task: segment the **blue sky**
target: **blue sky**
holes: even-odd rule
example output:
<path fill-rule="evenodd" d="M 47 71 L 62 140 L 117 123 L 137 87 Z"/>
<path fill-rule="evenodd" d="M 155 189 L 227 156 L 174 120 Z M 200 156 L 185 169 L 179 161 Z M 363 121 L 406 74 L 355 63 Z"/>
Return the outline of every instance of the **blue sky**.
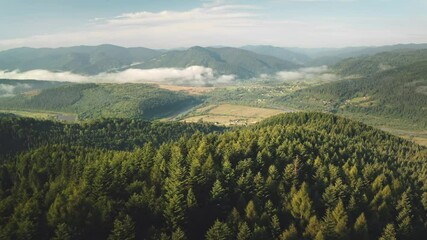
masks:
<path fill-rule="evenodd" d="M 108 43 L 126 46 L 143 46 L 153 48 L 166 48 L 187 47 L 195 45 L 207 46 L 218 45 L 238 46 L 250 44 L 266 44 L 293 47 L 332 47 L 382 45 L 401 43 L 418 43 L 427 42 L 427 0 L 268 0 L 264 1 L 246 0 L 227 1 L 169 0 L 6 0 L 0 0 L 0 49 L 5 49 L 24 46 L 37 47 L 53 47 L 79 45 L 94 45 Z"/>

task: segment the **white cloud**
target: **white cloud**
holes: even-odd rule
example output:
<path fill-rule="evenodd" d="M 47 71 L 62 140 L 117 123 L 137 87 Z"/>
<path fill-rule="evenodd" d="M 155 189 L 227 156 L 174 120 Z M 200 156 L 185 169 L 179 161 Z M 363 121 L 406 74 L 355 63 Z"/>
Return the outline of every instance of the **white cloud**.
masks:
<path fill-rule="evenodd" d="M 15 87 L 15 86 L 7 84 L 0 84 L 0 93 L 9 94 L 13 94 Z"/>
<path fill-rule="evenodd" d="M 328 67 L 325 65 L 324 66 L 314 67 L 310 67 L 298 69 L 302 72 L 307 73 L 323 73 L 328 71 Z"/>
<path fill-rule="evenodd" d="M 303 68 L 299 69 L 296 71 L 284 71 L 278 72 L 274 78 L 275 78 L 282 81 L 321 81 L 325 82 L 338 80 L 338 76 L 334 74 L 329 72 L 327 66 L 320 66 L 322 67 L 317 67 Z"/>
<path fill-rule="evenodd" d="M 300 80 L 304 79 L 305 75 L 303 72 L 298 72 L 295 71 L 291 72 L 280 72 L 276 74 L 278 78 L 279 78 L 285 81 L 293 81 Z"/>
<path fill-rule="evenodd" d="M 22 89 L 26 90 L 31 89 L 31 86 L 28 84 L 24 84 L 18 83 L 18 84 L 11 85 L 13 84 L 0 84 L 0 97 L 6 97 L 13 96 L 16 94 L 16 90 Z"/>
<path fill-rule="evenodd" d="M 0 71 L 0 78 L 24 80 L 26 79 L 41 80 L 62 81 L 82 83 L 92 82 L 99 83 L 165 83 L 181 85 L 186 85 L 199 86 L 217 84 L 228 84 L 235 80 L 235 75 L 225 75 L 217 76 L 212 69 L 200 66 L 192 66 L 183 69 L 175 68 L 140 69 L 128 69 L 124 71 L 113 73 L 102 73 L 92 76 L 88 76 L 76 74 L 69 72 L 53 72 L 45 70 L 33 70 L 24 72 L 14 71 Z"/>
<path fill-rule="evenodd" d="M 39 70 L 33 70 L 24 72 L 20 72 L 16 70 L 14 71 L 0 71 L 0 78 L 3 79 L 29 80 L 43 80 L 60 81 L 79 82 L 83 82 L 87 79 L 84 76 L 75 74 L 68 72 L 52 72 L 45 70 L 37 69 Z"/>

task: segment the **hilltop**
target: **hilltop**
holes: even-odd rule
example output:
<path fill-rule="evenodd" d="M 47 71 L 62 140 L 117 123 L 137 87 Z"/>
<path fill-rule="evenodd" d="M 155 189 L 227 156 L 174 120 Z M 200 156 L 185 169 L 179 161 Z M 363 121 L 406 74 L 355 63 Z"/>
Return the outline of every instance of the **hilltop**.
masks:
<path fill-rule="evenodd" d="M 253 126 L 221 131 L 206 126 L 147 122 L 124 120 L 115 121 L 103 120 L 88 124 L 72 125 L 17 118 L 0 119 L 0 142 L 18 143 L 18 153 L 2 157 L 0 180 L 0 235 L 11 239 L 29 235 L 36 239 L 68 238 L 87 239 L 106 239 L 112 236 L 122 239 L 159 239 L 177 236 L 193 239 L 244 239 L 248 236 L 258 239 L 320 239 L 376 239 L 387 234 L 401 238 L 422 238 L 426 233 L 427 212 L 426 171 L 427 149 L 357 122 L 328 114 L 314 113 L 296 113 L 277 116 Z M 109 138 L 110 131 L 120 133 L 119 137 Z"/>

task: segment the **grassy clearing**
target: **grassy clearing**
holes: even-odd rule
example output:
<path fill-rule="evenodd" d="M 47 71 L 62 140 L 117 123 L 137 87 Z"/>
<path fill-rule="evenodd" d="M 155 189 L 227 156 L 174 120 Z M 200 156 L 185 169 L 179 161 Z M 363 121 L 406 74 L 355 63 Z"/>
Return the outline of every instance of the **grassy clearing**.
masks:
<path fill-rule="evenodd" d="M 413 137 L 411 140 L 420 145 L 426 146 L 427 148 L 427 135 L 424 137 Z"/>
<path fill-rule="evenodd" d="M 339 115 L 343 115 L 345 117 L 363 122 L 374 127 L 382 130 L 397 136 L 410 140 L 417 143 L 421 145 L 427 146 L 427 131 L 425 127 L 421 125 L 414 124 L 410 124 L 402 120 L 391 117 L 387 117 L 370 115 L 357 113 L 343 113 Z"/>
<path fill-rule="evenodd" d="M 227 104 L 222 104 L 218 105 L 211 105 L 205 106 L 194 111 L 193 115 L 181 120 L 187 122 L 200 122 L 198 121 L 214 123 L 220 125 L 224 125 L 228 126 L 233 125 L 243 125 L 252 124 L 260 121 L 263 119 L 285 112 L 286 111 L 281 110 L 265 108 L 250 107 L 241 105 Z"/>
<path fill-rule="evenodd" d="M 0 113 L 11 113 L 18 116 L 38 119 L 51 120 L 56 120 L 68 122 L 74 122 L 78 120 L 77 114 L 58 112 L 47 112 L 31 111 L 27 111 L 7 110 L 0 110 Z"/>
<path fill-rule="evenodd" d="M 426 95 L 427 95 L 427 86 L 421 86 L 417 88 L 416 87 L 416 92 L 419 93 Z"/>
<path fill-rule="evenodd" d="M 412 141 L 418 144 L 425 146 L 427 146 L 427 130 L 421 131 L 423 130 L 418 131 L 406 130 L 398 129 L 394 129 L 383 127 L 381 129 L 392 134 L 396 135 L 401 137 Z"/>
<path fill-rule="evenodd" d="M 155 85 L 159 88 L 177 92 L 182 92 L 187 93 L 193 95 L 201 95 L 205 93 L 211 92 L 211 91 L 215 90 L 215 87 L 195 87 L 185 86 L 169 85 L 161 84 L 157 84 Z"/>
<path fill-rule="evenodd" d="M 261 119 L 267 117 L 283 113 L 283 111 L 274 109 L 260 108 L 228 104 L 223 104 L 209 110 L 211 111 L 208 112 L 213 115 L 218 115 L 235 116 L 253 118 Z"/>

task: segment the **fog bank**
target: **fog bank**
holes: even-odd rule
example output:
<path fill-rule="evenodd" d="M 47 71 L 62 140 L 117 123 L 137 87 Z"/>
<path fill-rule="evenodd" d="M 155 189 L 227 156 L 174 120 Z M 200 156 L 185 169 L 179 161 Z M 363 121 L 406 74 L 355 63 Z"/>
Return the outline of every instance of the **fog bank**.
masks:
<path fill-rule="evenodd" d="M 128 69 L 120 72 L 104 73 L 91 76 L 77 74 L 69 72 L 54 72 L 40 69 L 23 72 L 17 70 L 11 71 L 0 71 L 0 78 L 6 79 L 28 80 L 26 79 L 37 80 L 60 81 L 80 83 L 157 83 L 183 85 L 202 86 L 220 84 L 228 84 L 235 80 L 235 75 L 217 75 L 213 69 L 200 66 L 191 66 L 186 68 L 167 68 L 145 69 Z"/>

